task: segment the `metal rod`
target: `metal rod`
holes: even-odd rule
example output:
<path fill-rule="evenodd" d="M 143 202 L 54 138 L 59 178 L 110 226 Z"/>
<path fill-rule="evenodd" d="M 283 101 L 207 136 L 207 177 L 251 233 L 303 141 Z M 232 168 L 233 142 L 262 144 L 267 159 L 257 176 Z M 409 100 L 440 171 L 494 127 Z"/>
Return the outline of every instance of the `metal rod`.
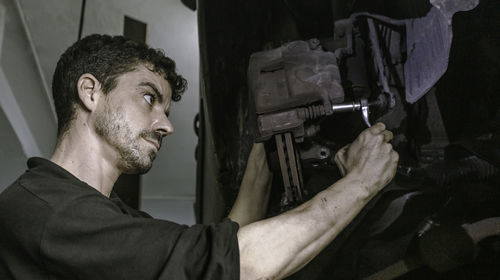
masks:
<path fill-rule="evenodd" d="M 86 4 L 86 0 L 82 0 L 81 12 L 80 17 L 79 27 L 78 36 L 78 40 L 80 40 L 82 36 L 82 32 L 84 23 L 85 10 Z"/>
<path fill-rule="evenodd" d="M 332 110 L 334 113 L 349 112 L 356 111 L 361 109 L 361 104 L 358 102 L 354 102 L 354 101 L 352 102 L 336 104 L 332 105 Z"/>

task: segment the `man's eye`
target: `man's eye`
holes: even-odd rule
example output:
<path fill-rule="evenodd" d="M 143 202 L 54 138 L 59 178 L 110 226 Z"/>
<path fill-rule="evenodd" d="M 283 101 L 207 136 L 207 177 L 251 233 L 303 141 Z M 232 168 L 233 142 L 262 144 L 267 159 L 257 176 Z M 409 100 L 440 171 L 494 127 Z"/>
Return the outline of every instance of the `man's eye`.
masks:
<path fill-rule="evenodd" d="M 148 104 L 152 105 L 154 101 L 154 96 L 150 94 L 146 94 L 145 93 L 144 98 Z"/>

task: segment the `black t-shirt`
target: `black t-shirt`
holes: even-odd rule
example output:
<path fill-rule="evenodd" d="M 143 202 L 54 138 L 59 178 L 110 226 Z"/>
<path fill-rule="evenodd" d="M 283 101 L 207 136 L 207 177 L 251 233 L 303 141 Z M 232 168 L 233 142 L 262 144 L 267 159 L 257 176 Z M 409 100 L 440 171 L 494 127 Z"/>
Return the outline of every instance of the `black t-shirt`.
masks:
<path fill-rule="evenodd" d="M 130 208 L 120 201 L 114 193 L 108 198 L 54 163 L 41 158 L 33 158 L 28 161 L 29 170 L 4 191 L 0 195 L 0 279 L 186 279 L 239 279 L 239 252 L 237 238 L 238 225 L 227 218 L 221 224 L 186 226 L 166 221 L 153 219 L 147 214 Z"/>

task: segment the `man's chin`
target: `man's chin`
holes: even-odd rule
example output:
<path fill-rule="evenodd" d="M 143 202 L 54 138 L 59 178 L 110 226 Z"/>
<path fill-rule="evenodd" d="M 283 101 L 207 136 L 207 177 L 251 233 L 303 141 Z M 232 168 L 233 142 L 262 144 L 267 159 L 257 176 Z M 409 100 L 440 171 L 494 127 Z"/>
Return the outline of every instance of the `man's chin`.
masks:
<path fill-rule="evenodd" d="M 131 166 L 127 168 L 123 171 L 124 174 L 135 175 L 141 175 L 146 173 L 151 169 L 152 165 L 152 163 L 150 164 L 142 164 L 133 166 L 133 167 Z"/>
<path fill-rule="evenodd" d="M 122 173 L 127 174 L 139 174 L 139 175 L 147 173 L 151 168 L 153 162 L 156 155 L 155 153 L 150 153 L 149 156 L 142 160 L 138 160 L 131 162 L 126 163 L 124 168 L 122 168 Z"/>

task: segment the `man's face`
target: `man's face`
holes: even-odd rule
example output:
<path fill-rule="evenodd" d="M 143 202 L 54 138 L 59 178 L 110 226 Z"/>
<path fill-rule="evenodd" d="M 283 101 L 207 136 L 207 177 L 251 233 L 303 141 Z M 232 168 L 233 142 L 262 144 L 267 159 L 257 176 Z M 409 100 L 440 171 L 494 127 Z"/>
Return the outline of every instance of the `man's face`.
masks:
<path fill-rule="evenodd" d="M 150 70 L 144 65 L 138 65 L 134 71 L 123 74 L 117 80 L 117 86 L 106 95 L 96 111 L 95 129 L 97 134 L 102 137 L 106 147 L 110 147 L 106 155 L 123 173 L 132 174 L 143 174 L 149 170 L 156 155 L 161 146 L 162 138 L 167 135 L 173 133 L 173 127 L 167 117 L 170 107 L 172 93 L 169 83 L 160 75 Z"/>

